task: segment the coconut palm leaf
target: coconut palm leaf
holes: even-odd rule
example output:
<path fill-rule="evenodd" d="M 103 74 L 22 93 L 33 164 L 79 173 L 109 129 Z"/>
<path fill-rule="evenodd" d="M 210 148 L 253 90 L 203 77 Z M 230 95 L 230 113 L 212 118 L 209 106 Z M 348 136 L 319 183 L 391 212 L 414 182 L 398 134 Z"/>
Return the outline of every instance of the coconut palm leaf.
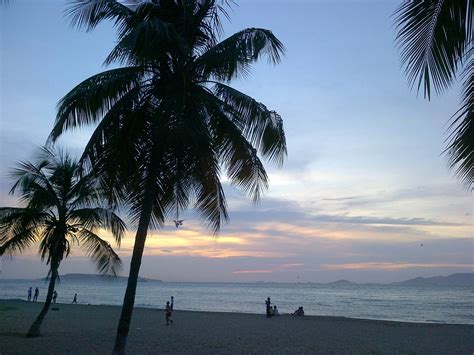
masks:
<path fill-rule="evenodd" d="M 96 264 L 99 272 L 104 273 L 111 272 L 114 276 L 121 266 L 121 261 L 119 257 L 112 248 L 110 244 L 91 231 L 83 227 L 77 234 L 78 239 L 80 244 L 85 248 L 88 255 Z"/>
<path fill-rule="evenodd" d="M 432 86 L 439 93 L 451 85 L 462 62 L 466 47 L 472 45 L 473 34 L 472 29 L 472 2 L 468 0 L 428 0 L 426 1 L 404 1 L 395 13 L 398 32 L 397 40 L 401 50 L 401 58 L 411 86 L 416 84 L 419 90 L 423 85 L 425 97 L 430 98 Z"/>
<path fill-rule="evenodd" d="M 462 94 L 463 99 L 461 107 L 453 116 L 448 131 L 448 145 L 446 152 L 449 158 L 449 164 L 450 168 L 454 169 L 457 175 L 465 185 L 467 189 L 474 189 L 474 55 L 463 72 L 463 78 L 464 80 Z"/>
<path fill-rule="evenodd" d="M 448 131 L 448 146 L 445 151 L 448 156 L 450 166 L 468 189 L 473 189 L 474 175 L 474 149 L 472 107 L 472 57 L 474 48 L 473 15 L 474 5 L 472 0 L 428 0 L 424 1 L 404 1 L 395 13 L 395 20 L 397 27 L 397 42 L 401 51 L 401 59 L 411 87 L 417 85 L 418 92 L 423 85 L 424 96 L 430 100 L 432 87 L 439 94 L 451 85 L 464 66 L 463 74 L 464 80 L 461 108 L 453 115 Z"/>
<path fill-rule="evenodd" d="M 250 73 L 251 64 L 257 61 L 263 56 L 267 56 L 270 63 L 274 64 L 278 64 L 284 51 L 284 46 L 271 31 L 258 28 L 250 28 L 241 31 L 233 35 L 214 46 L 210 48 L 196 60 L 196 64 L 202 71 L 204 77 L 213 77 L 218 80 L 229 81 L 240 76 L 247 77 Z"/>
<path fill-rule="evenodd" d="M 58 103 L 58 111 L 55 125 L 50 135 L 50 140 L 54 142 L 64 130 L 90 124 L 96 122 L 102 118 L 114 105 L 119 100 L 139 84 L 142 78 L 143 72 L 140 67 L 127 67 L 114 69 L 98 74 L 87 79 L 81 83 Z"/>

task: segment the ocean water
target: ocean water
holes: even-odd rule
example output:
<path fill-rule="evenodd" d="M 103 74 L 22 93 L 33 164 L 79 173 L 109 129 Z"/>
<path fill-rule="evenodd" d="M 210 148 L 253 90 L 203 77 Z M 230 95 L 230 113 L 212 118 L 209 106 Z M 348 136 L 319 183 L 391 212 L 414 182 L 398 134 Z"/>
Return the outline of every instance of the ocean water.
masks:
<path fill-rule="evenodd" d="M 408 286 L 369 284 L 359 285 L 355 284 L 345 285 L 304 284 L 244 283 L 176 283 L 149 281 L 138 283 L 136 306 L 162 309 L 172 294 L 175 299 L 175 309 L 187 310 L 256 313 L 265 314 L 265 299 L 271 296 L 272 303 L 276 304 L 282 314 L 292 312 L 299 306 L 303 306 L 306 314 L 311 315 L 331 316 L 416 322 L 474 324 L 474 286 Z M 127 282 L 120 280 L 110 281 L 63 280 L 57 285 L 58 303 L 71 303 L 74 293 L 78 293 L 78 303 L 100 305 L 121 305 Z M 41 280 L 0 280 L 0 299 L 26 299 L 27 289 L 31 286 L 40 288 L 39 300 L 44 301 L 47 290 L 47 283 Z"/>

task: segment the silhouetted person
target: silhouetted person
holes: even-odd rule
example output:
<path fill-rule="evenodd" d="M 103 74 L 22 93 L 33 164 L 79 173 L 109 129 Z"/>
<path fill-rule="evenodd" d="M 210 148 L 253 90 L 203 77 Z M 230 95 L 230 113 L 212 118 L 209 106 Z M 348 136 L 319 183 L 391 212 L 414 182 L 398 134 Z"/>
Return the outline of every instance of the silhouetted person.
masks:
<path fill-rule="evenodd" d="M 276 316 L 280 316 L 280 314 L 278 310 L 276 305 L 274 305 L 273 310 L 273 315 Z"/>
<path fill-rule="evenodd" d="M 302 306 L 298 308 L 293 314 L 293 315 L 300 316 L 304 316 L 304 311 Z"/>
<path fill-rule="evenodd" d="M 265 302 L 266 306 L 266 314 L 267 318 L 270 318 L 271 316 L 271 301 L 269 296 Z"/>
<path fill-rule="evenodd" d="M 53 299 L 53 303 L 56 303 L 57 295 L 58 295 L 56 290 L 54 290 L 52 298 Z"/>
<path fill-rule="evenodd" d="M 77 304 L 77 293 L 75 293 L 72 303 L 73 304 Z"/>
<path fill-rule="evenodd" d="M 171 296 L 171 301 L 170 305 L 171 311 L 174 311 L 174 298 L 175 297 Z"/>
<path fill-rule="evenodd" d="M 31 301 L 32 293 L 32 288 L 31 286 L 28 290 L 27 301 Z"/>
<path fill-rule="evenodd" d="M 36 286 L 34 295 L 33 300 L 35 302 L 36 302 L 38 298 L 39 294 L 39 290 Z"/>
<path fill-rule="evenodd" d="M 173 320 L 171 319 L 172 313 L 172 311 L 171 306 L 169 301 L 167 301 L 165 310 L 166 318 L 166 325 L 173 324 Z"/>

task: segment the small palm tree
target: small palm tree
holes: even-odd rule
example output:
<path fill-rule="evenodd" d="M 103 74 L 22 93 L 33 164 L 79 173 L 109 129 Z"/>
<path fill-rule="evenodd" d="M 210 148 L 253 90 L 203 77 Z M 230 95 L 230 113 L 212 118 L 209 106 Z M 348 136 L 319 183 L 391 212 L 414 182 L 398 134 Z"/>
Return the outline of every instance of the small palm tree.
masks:
<path fill-rule="evenodd" d="M 265 56 L 273 63 L 279 63 L 284 46 L 269 30 L 256 28 L 245 29 L 221 41 L 220 13 L 225 10 L 213 0 L 164 0 L 136 1 L 132 7 L 115 0 L 75 0 L 67 10 L 74 24 L 89 30 L 105 19 L 113 20 L 118 30 L 118 43 L 105 62 L 126 65 L 93 76 L 72 89 L 59 103 L 57 119 L 50 137 L 53 142 L 67 129 L 84 125 L 99 123 L 85 149 L 82 160 L 96 171 L 111 197 L 127 205 L 137 226 L 136 236 L 122 312 L 118 327 L 114 353 L 124 353 L 133 309 L 138 277 L 148 229 L 163 225 L 165 218 L 193 205 L 216 234 L 223 221 L 227 219 L 226 201 L 220 178 L 225 172 L 232 183 L 241 188 L 256 202 L 268 185 L 268 178 L 260 156 L 281 165 L 287 152 L 281 116 L 228 84 L 235 78 L 248 75 L 253 63 Z"/>
<path fill-rule="evenodd" d="M 399 7 L 395 13 L 398 30 L 397 39 L 401 49 L 401 59 L 406 71 L 411 86 L 416 85 L 418 90 L 423 87 L 425 97 L 430 99 L 432 87 L 438 94 L 453 84 L 459 76 L 463 80 L 462 99 L 461 108 L 452 116 L 448 131 L 446 152 L 449 159 L 449 166 L 454 169 L 458 176 L 468 189 L 474 189 L 474 30 L 474 0 L 434 0 L 412 1 L 405 0 Z"/>
<path fill-rule="evenodd" d="M 100 207 L 100 197 L 95 187 L 93 175 L 82 175 L 78 163 L 62 152 L 57 155 L 44 147 L 37 162 L 21 162 L 13 173 L 15 181 L 10 193 L 18 192 L 21 202 L 26 206 L 17 208 L 11 207 L 0 207 L 0 255 L 20 253 L 38 243 L 40 256 L 50 268 L 49 273 L 50 280 L 46 300 L 41 311 L 27 333 L 28 338 L 40 335 L 41 325 L 51 303 L 60 264 L 70 253 L 73 245 L 85 247 L 87 254 L 97 264 L 99 272 L 104 273 L 109 271 L 115 274 L 116 268 L 121 266 L 120 259 L 108 242 L 100 238 L 96 233 L 98 229 L 110 230 L 119 245 L 125 230 L 124 222 L 111 210 Z"/>

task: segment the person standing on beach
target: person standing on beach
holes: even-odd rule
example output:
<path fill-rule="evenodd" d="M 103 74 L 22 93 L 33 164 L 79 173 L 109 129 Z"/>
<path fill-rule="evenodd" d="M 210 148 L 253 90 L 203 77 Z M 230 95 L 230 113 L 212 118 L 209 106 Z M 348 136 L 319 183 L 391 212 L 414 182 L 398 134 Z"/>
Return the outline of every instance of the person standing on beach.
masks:
<path fill-rule="evenodd" d="M 173 320 L 171 319 L 172 313 L 171 304 L 170 306 L 170 301 L 167 301 L 165 310 L 166 318 L 166 325 L 173 324 Z"/>
<path fill-rule="evenodd" d="M 172 313 L 174 310 L 174 298 L 175 297 L 171 296 L 171 301 L 170 306 Z"/>
<path fill-rule="evenodd" d="M 33 300 L 34 302 L 38 302 L 37 301 L 39 294 L 39 290 L 36 286 L 34 295 Z"/>
<path fill-rule="evenodd" d="M 266 304 L 266 317 L 269 318 L 271 317 L 271 301 L 269 296 L 265 302 Z"/>
<path fill-rule="evenodd" d="M 31 286 L 28 290 L 27 301 L 31 301 L 32 293 L 32 288 Z"/>
<path fill-rule="evenodd" d="M 73 304 L 77 304 L 77 293 L 75 293 L 72 303 Z"/>
<path fill-rule="evenodd" d="M 53 303 L 56 303 L 57 295 L 58 295 L 56 290 L 54 290 L 52 298 L 53 299 Z"/>

